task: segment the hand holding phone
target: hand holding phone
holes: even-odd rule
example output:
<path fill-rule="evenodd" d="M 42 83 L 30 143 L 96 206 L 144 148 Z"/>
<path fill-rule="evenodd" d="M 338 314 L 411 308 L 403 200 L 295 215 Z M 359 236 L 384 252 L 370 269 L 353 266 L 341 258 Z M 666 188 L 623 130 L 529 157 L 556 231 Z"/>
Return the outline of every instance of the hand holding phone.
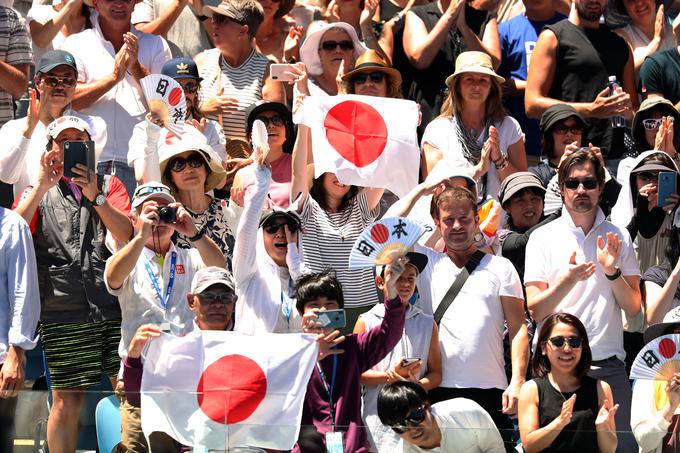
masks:
<path fill-rule="evenodd" d="M 294 72 L 290 69 L 295 65 L 289 64 L 270 64 L 270 75 L 273 80 L 281 82 L 292 82 L 296 81 L 296 77 Z"/>
<path fill-rule="evenodd" d="M 318 317 L 317 322 L 325 329 L 335 329 L 344 328 L 346 324 L 346 318 L 344 309 L 339 309 L 335 310 L 329 310 L 316 312 Z"/>
<path fill-rule="evenodd" d="M 77 164 L 81 164 L 87 167 L 89 171 L 95 172 L 95 146 L 93 141 L 65 141 L 63 145 L 64 151 L 64 176 L 71 178 L 78 176 L 72 170 Z"/>
<path fill-rule="evenodd" d="M 422 359 L 411 357 L 413 358 L 406 357 L 408 358 L 405 358 L 401 361 L 400 366 L 403 368 L 409 367 L 411 365 L 420 361 Z"/>
<path fill-rule="evenodd" d="M 676 185 L 677 183 L 677 173 L 672 171 L 662 171 L 658 173 L 657 200 L 657 206 L 662 207 L 666 205 L 667 199 L 670 195 L 677 193 Z"/>

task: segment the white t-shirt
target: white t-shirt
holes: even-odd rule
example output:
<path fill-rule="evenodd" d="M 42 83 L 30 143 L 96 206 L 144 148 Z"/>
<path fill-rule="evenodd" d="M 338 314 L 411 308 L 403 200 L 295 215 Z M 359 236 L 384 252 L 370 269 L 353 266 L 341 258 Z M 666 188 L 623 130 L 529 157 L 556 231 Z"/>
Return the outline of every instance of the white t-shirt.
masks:
<path fill-rule="evenodd" d="M 449 453 L 453 452 L 460 453 L 501 453 L 505 452 L 502 439 L 489 414 L 478 404 L 471 400 L 463 398 L 456 398 L 431 405 L 432 413 L 439 426 L 442 436 L 440 446 L 433 449 L 424 449 L 410 444 L 401 439 L 395 451 L 405 453 Z"/>
<path fill-rule="evenodd" d="M 504 369 L 504 363 L 502 339 L 505 317 L 500 296 L 514 297 L 521 304 L 524 298 L 520 279 L 512 263 L 505 258 L 487 254 L 468 278 L 456 298 L 446 310 L 439 326 L 439 340 L 441 345 L 443 374 L 441 386 L 449 388 L 492 388 L 505 389 L 508 384 Z M 433 314 L 444 296 L 458 275 L 460 270 L 447 255 L 417 245 L 415 250 L 428 256 L 428 263 L 421 275 L 420 280 L 431 282 L 429 287 L 420 288 L 421 306 L 424 312 Z"/>
<path fill-rule="evenodd" d="M 435 119 L 426 126 L 421 143 L 430 145 L 439 149 L 442 153 L 442 159 L 454 162 L 467 162 L 468 167 L 474 166 L 466 160 L 460 143 L 456 134 L 453 117 L 441 117 Z M 510 116 L 506 116 L 501 122 L 492 124 L 498 129 L 500 141 L 500 150 L 507 159 L 508 153 L 508 147 L 524 139 L 524 134 L 518 122 Z M 486 194 L 498 200 L 501 181 L 497 171 L 494 165 L 490 165 L 487 174 L 487 181 Z M 477 143 L 483 144 L 485 135 L 481 133 Z"/>
<path fill-rule="evenodd" d="M 29 25 L 33 21 L 43 25 L 55 18 L 58 13 L 51 4 L 46 4 L 44 5 L 33 5 L 27 13 L 26 18 L 26 23 Z M 33 47 L 34 60 L 37 64 L 45 53 L 52 50 L 60 50 L 66 38 L 59 30 L 56 35 L 48 45 L 43 48 L 38 47 L 34 42 Z"/>
<path fill-rule="evenodd" d="M 586 280 L 578 282 L 556 307 L 555 312 L 563 311 L 577 316 L 585 326 L 592 352 L 593 360 L 602 360 L 614 356 L 624 361 L 623 334 L 621 309 L 615 299 L 611 284 L 606 278 L 604 271 L 597 261 L 597 236 L 606 237 L 606 232 L 613 232 L 622 240 L 620 257 L 617 265 L 625 276 L 640 276 L 636 258 L 629 234 L 625 229 L 620 229 L 606 220 L 602 212 L 599 208 L 593 228 L 586 235 L 580 227 L 575 226 L 569 213 L 564 209 L 561 217 L 535 230 L 530 237 L 526 249 L 525 271 L 524 278 L 525 284 L 533 282 L 541 282 L 555 286 L 557 282 L 568 270 L 571 254 L 576 251 L 576 263 L 582 263 L 588 261 L 596 265 L 595 274 Z M 537 327 L 539 332 L 542 325 L 542 321 Z"/>

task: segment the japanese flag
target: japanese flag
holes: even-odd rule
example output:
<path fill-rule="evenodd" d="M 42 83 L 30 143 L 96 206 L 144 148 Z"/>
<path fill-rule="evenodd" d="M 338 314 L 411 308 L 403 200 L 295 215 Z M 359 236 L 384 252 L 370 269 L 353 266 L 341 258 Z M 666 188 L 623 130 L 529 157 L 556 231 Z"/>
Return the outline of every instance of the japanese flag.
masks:
<path fill-rule="evenodd" d="M 419 121 L 418 105 L 414 102 L 400 99 L 352 95 L 335 96 L 308 96 L 296 114 L 294 120 L 311 128 L 313 153 L 316 178 L 327 172 L 335 173 L 340 183 L 367 187 L 380 187 L 388 189 L 400 197 L 417 185 L 420 160 L 416 129 Z"/>
<path fill-rule="evenodd" d="M 142 429 L 146 436 L 155 431 L 165 432 L 183 445 L 222 450 L 238 447 L 251 446 L 280 450 L 290 450 L 296 442 L 307 384 L 317 358 L 318 346 L 312 335 L 296 334 L 263 334 L 256 337 L 233 332 L 215 331 L 195 331 L 181 338 L 165 334 L 151 342 L 145 359 L 141 389 L 141 415 Z"/>

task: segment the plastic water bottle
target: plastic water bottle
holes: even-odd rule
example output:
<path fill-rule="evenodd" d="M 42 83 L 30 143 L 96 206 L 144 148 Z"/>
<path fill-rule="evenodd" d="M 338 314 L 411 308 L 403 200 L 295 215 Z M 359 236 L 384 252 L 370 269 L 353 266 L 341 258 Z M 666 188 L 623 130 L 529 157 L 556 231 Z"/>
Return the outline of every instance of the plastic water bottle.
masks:
<path fill-rule="evenodd" d="M 622 116 L 618 115 L 611 118 L 611 124 L 613 128 L 622 128 L 626 126 L 626 119 Z M 617 76 L 613 75 L 608 78 L 609 96 L 616 94 L 616 89 L 619 88 L 619 83 L 618 85 L 616 77 Z"/>

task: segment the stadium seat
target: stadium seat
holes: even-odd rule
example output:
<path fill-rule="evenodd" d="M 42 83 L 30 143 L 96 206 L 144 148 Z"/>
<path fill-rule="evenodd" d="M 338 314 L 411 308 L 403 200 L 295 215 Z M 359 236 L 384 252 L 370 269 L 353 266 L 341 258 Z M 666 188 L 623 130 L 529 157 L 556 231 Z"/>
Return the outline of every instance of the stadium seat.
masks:
<path fill-rule="evenodd" d="M 99 453 L 111 453 L 121 440 L 121 427 L 120 404 L 118 399 L 115 395 L 111 395 L 100 400 L 96 407 L 95 413 L 96 429 L 98 449 Z"/>

